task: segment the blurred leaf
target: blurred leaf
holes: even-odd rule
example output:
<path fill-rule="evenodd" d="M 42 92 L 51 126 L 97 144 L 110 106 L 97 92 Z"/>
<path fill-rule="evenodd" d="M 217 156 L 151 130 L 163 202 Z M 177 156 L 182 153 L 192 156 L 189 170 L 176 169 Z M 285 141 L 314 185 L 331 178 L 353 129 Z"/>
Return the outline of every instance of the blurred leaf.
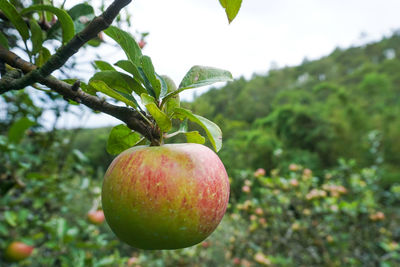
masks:
<path fill-rule="evenodd" d="M 149 95 L 148 95 L 144 93 L 141 96 L 142 102 L 145 106 L 148 111 L 152 116 L 162 131 L 163 132 L 168 132 L 172 127 L 172 123 L 168 116 L 163 112 L 160 110 L 156 104 L 155 99 Z"/>
<path fill-rule="evenodd" d="M 67 226 L 66 220 L 63 218 L 58 218 L 56 221 L 56 231 L 58 240 L 62 243 L 64 242 L 64 236 L 66 232 Z"/>
<path fill-rule="evenodd" d="M 94 81 L 90 81 L 89 85 L 94 88 L 94 89 L 107 95 L 126 104 L 131 107 L 136 108 L 137 106 L 136 100 L 133 99 L 135 98 L 128 99 L 126 95 L 122 95 L 121 93 L 117 92 L 111 88 L 105 83 L 102 81 L 96 80 L 92 80 Z"/>
<path fill-rule="evenodd" d="M 68 10 L 68 14 L 70 15 L 73 20 L 79 19 L 82 15 L 83 16 L 93 15 L 94 18 L 94 10 L 92 6 L 86 3 L 82 3 L 74 6 L 70 9 Z M 87 18 L 89 19 L 93 18 L 91 17 Z"/>
<path fill-rule="evenodd" d="M 32 54 L 36 54 L 37 53 L 41 50 L 43 41 L 43 34 L 41 29 L 36 20 L 32 19 L 30 21 L 30 27 L 32 35 Z"/>
<path fill-rule="evenodd" d="M 75 148 L 72 152 L 72 153 L 78 161 L 82 162 L 86 163 L 84 162 L 89 162 L 89 160 L 80 150 L 76 149 Z"/>
<path fill-rule="evenodd" d="M 8 40 L 5 35 L 1 32 L 0 33 L 0 46 L 1 44 L 4 48 L 9 49 Z"/>
<path fill-rule="evenodd" d="M 95 16 L 94 12 L 93 7 L 89 5 L 86 3 L 81 3 L 83 4 L 78 4 L 71 8 L 68 12 L 74 22 L 75 28 L 75 33 L 78 33 L 83 30 L 87 23 L 89 23 Z"/>
<path fill-rule="evenodd" d="M 15 227 L 17 224 L 17 216 L 14 212 L 10 211 L 5 211 L 4 213 L 4 217 L 6 221 L 10 226 Z"/>
<path fill-rule="evenodd" d="M 222 132 L 218 126 L 214 123 L 201 116 L 194 114 L 189 110 L 181 108 L 175 108 L 174 112 L 174 116 L 180 119 L 184 119 L 186 118 L 193 122 L 197 123 L 199 125 L 205 130 L 208 137 L 216 152 L 217 152 L 221 149 L 222 145 Z"/>
<path fill-rule="evenodd" d="M 8 229 L 7 228 L 4 224 L 0 223 L 0 235 L 7 235 L 8 233 Z"/>
<path fill-rule="evenodd" d="M 35 60 L 35 65 L 39 67 L 43 66 L 51 56 L 51 54 L 49 50 L 45 47 L 42 47 L 37 56 Z"/>
<path fill-rule="evenodd" d="M 83 250 L 75 250 L 73 251 L 72 264 L 69 264 L 65 266 L 84 267 L 85 265 L 85 251 Z"/>
<path fill-rule="evenodd" d="M 96 90 L 92 87 L 85 83 L 81 81 L 80 86 L 83 91 L 87 93 L 92 95 L 96 95 Z"/>
<path fill-rule="evenodd" d="M 94 62 L 96 67 L 102 71 L 116 71 L 114 67 L 109 63 L 105 61 L 99 60 L 95 60 Z"/>
<path fill-rule="evenodd" d="M 109 266 L 113 264 L 115 262 L 113 257 L 111 256 L 103 258 L 101 260 L 97 261 L 94 265 L 95 267 L 100 266 Z"/>
<path fill-rule="evenodd" d="M 17 121 L 13 123 L 9 130 L 8 134 L 8 138 L 11 143 L 20 143 L 20 142 L 24 136 L 26 130 L 30 128 L 31 126 L 35 125 L 35 122 L 32 121 L 25 117 L 23 117 Z"/>
<path fill-rule="evenodd" d="M 101 39 L 100 39 L 97 37 L 96 37 L 92 39 L 87 42 L 87 44 L 93 47 L 98 47 L 100 46 L 102 42 Z"/>
<path fill-rule="evenodd" d="M 141 139 L 141 135 L 133 131 L 125 125 L 121 124 L 114 127 L 112 129 L 109 136 L 106 149 L 108 153 L 112 155 L 116 155 L 122 152 L 127 149 L 132 147 Z"/>
<path fill-rule="evenodd" d="M 119 44 L 126 54 L 128 59 L 137 66 L 141 66 L 141 60 L 142 52 L 134 38 L 128 33 L 114 26 L 110 26 L 109 28 L 104 31 L 107 35 L 113 39 Z"/>
<path fill-rule="evenodd" d="M 3 12 L 4 14 L 11 22 L 18 31 L 20 34 L 23 40 L 25 41 L 30 38 L 29 37 L 29 30 L 25 22 L 21 16 L 12 4 L 5 0 L 0 0 L 0 8 Z"/>
<path fill-rule="evenodd" d="M 35 11 L 48 11 L 56 15 L 61 24 L 61 26 L 63 34 L 63 38 L 62 43 L 64 44 L 68 42 L 68 41 L 72 39 L 75 33 L 75 29 L 74 24 L 72 19 L 66 11 L 55 7 L 50 5 L 33 5 L 26 8 L 21 11 L 21 14 L 24 14 Z"/>

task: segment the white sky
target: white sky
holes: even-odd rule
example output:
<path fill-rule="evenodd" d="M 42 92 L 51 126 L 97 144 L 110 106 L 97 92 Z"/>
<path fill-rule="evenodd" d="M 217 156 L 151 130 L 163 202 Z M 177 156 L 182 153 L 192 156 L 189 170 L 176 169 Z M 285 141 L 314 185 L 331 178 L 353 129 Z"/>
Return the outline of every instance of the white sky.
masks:
<path fill-rule="evenodd" d="M 250 78 L 253 73 L 266 73 L 273 61 L 280 67 L 300 64 L 304 58 L 315 59 L 329 54 L 338 46 L 344 48 L 380 39 L 400 27 L 400 19 L 398 14 L 400 9 L 400 0 L 281 0 L 277 1 L 253 0 L 243 0 L 242 8 L 234 21 L 229 25 L 223 10 L 217 0 L 135 0 L 128 7 L 133 16 L 131 32 L 142 31 L 150 31 L 143 53 L 152 57 L 157 73 L 170 75 L 178 85 L 186 72 L 192 65 L 206 65 L 230 70 L 235 78 L 242 76 Z M 92 115 L 85 125 L 90 128 L 121 123 L 107 115 Z M 79 120 L 68 116 L 68 120 L 61 120 L 59 127 L 75 127 L 79 125 Z M 123 52 L 110 55 L 105 52 L 105 60 L 113 63 L 124 58 Z M 192 98 L 194 91 L 185 91 L 181 97 L 187 100 Z M 204 92 L 206 88 L 196 90 L 198 94 Z"/>

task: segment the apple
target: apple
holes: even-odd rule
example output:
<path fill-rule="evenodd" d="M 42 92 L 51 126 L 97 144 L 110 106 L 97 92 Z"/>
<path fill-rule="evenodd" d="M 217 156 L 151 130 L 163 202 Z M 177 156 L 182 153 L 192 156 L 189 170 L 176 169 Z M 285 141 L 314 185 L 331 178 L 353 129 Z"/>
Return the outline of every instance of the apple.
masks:
<path fill-rule="evenodd" d="M 138 42 L 138 45 L 142 50 L 146 44 L 147 43 L 143 40 L 141 40 Z"/>
<path fill-rule="evenodd" d="M 10 261 L 19 261 L 28 258 L 31 254 L 34 248 L 33 246 L 30 246 L 22 242 L 13 241 L 7 248 L 5 252 L 5 258 Z"/>
<path fill-rule="evenodd" d="M 241 263 L 241 262 L 240 258 L 235 257 L 233 260 L 233 264 L 236 265 L 240 265 Z"/>
<path fill-rule="evenodd" d="M 87 215 L 89 222 L 93 223 L 94 224 L 98 225 L 102 224 L 105 219 L 104 212 L 101 210 L 97 210 L 95 211 L 89 211 Z"/>
<path fill-rule="evenodd" d="M 265 176 L 266 172 L 265 169 L 261 168 L 259 168 L 254 172 L 254 176 L 256 177 L 260 177 Z"/>
<path fill-rule="evenodd" d="M 203 248 L 207 248 L 211 246 L 211 242 L 203 241 L 201 244 L 201 245 Z"/>
<path fill-rule="evenodd" d="M 215 153 L 204 145 L 189 143 L 187 144 L 168 144 L 160 146 L 139 146 L 131 148 L 121 153 L 110 165 L 105 175 L 102 190 L 102 205 L 107 222 L 112 230 L 120 239 L 133 247 L 152 250 L 159 249 L 177 249 L 191 246 L 201 242 L 213 232 L 220 222 L 225 213 L 229 198 L 229 180 L 223 164 Z"/>

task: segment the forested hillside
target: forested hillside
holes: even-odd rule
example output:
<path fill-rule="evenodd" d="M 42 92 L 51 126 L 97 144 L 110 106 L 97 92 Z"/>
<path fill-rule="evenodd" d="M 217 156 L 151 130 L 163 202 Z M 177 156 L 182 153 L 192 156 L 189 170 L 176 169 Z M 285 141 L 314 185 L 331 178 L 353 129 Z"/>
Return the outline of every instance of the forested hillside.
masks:
<path fill-rule="evenodd" d="M 393 179 L 399 175 L 400 149 L 400 78 L 400 33 L 395 34 L 378 42 L 343 50 L 338 48 L 329 55 L 315 61 L 303 62 L 300 66 L 271 70 L 265 75 L 255 75 L 249 80 L 241 78 L 219 89 L 213 88 L 190 103 L 195 112 L 213 120 L 220 126 L 224 134 L 224 147 L 219 154 L 229 170 L 264 167 L 269 170 L 281 167 L 286 167 L 292 162 L 306 165 L 318 170 L 334 166 L 339 158 L 355 159 L 359 166 L 370 166 L 382 163 L 388 180 Z"/>

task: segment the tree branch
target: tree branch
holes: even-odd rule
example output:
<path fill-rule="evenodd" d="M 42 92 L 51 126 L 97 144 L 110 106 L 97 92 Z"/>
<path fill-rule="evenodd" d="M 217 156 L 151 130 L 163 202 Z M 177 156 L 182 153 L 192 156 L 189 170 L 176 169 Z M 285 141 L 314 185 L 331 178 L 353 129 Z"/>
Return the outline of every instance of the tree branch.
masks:
<path fill-rule="evenodd" d="M 81 103 L 90 108 L 110 115 L 126 123 L 129 128 L 140 133 L 149 140 L 154 141 L 160 140 L 160 135 L 158 130 L 154 128 L 145 121 L 138 111 L 130 108 L 113 105 L 98 97 L 86 93 L 77 86 L 77 84 L 71 85 L 52 77 L 43 78 L 39 76 L 38 82 L 48 87 L 68 99 L 71 99 Z M 34 65 L 25 61 L 11 51 L 9 51 L 0 45 L 0 59 L 5 61 L 8 65 L 21 70 L 25 73 L 30 73 L 38 68 Z M 1 79 L 0 85 L 5 80 Z M 0 88 L 0 93 L 3 93 L 1 89 Z"/>
<path fill-rule="evenodd" d="M 111 24 L 115 17 L 119 14 L 120 10 L 131 2 L 131 0 L 115 0 L 107 9 L 103 14 L 98 17 L 96 17 L 80 32 L 73 37 L 66 45 L 62 47 L 53 55 L 49 59 L 42 67 L 31 71 L 24 76 L 18 79 L 16 79 L 10 82 L 0 84 L 0 93 L 11 90 L 18 90 L 30 85 L 48 76 L 55 70 L 61 68 L 72 55 L 73 55 L 87 42 L 98 35 L 98 33 L 108 28 Z"/>
<path fill-rule="evenodd" d="M 20 78 L 16 73 L 5 75 L 0 81 L 0 94 L 13 90 L 18 90 L 38 82 L 50 88 L 67 99 L 71 99 L 81 103 L 90 108 L 110 115 L 126 123 L 129 128 L 140 133 L 153 143 L 159 142 L 160 138 L 160 134 L 158 130 L 148 123 L 138 111 L 130 108 L 113 105 L 100 98 L 86 93 L 79 88 L 79 84 L 70 85 L 53 77 L 49 76 L 54 70 L 61 68 L 72 55 L 73 55 L 87 42 L 98 35 L 98 33 L 109 27 L 122 8 L 129 4 L 132 0 L 115 0 L 102 15 L 93 19 L 84 29 L 73 37 L 66 45 L 62 47 L 40 68 L 22 59 L 17 55 L 6 49 L 0 45 L 0 60 L 15 68 L 22 70 L 26 75 Z"/>

